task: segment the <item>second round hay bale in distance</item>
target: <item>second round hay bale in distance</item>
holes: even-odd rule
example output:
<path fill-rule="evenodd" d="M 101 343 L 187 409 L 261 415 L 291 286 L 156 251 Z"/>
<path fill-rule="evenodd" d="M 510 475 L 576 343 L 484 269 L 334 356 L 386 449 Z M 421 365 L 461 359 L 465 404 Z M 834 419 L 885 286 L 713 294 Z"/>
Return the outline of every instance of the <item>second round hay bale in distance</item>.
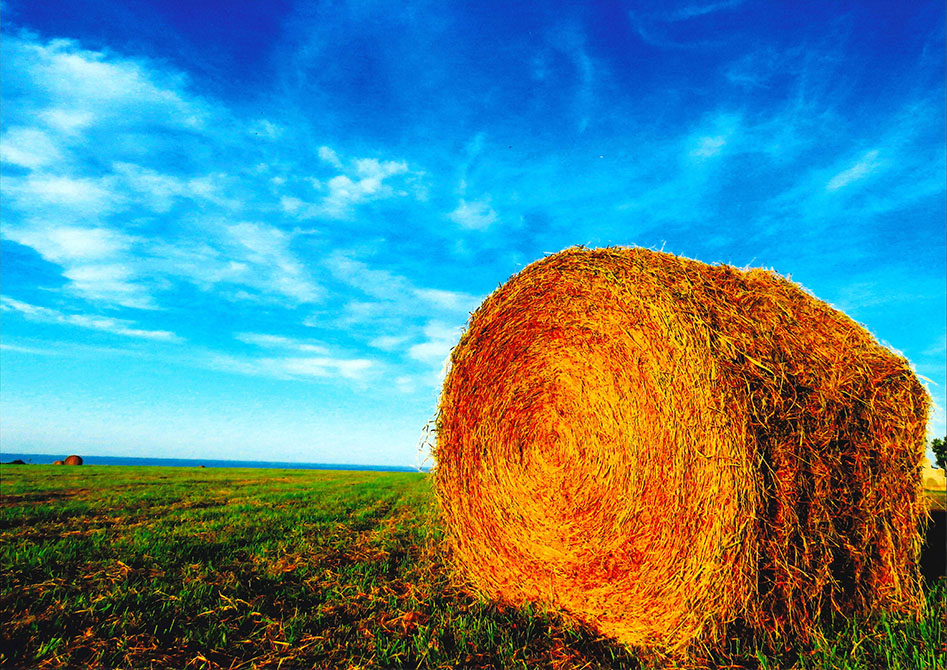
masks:
<path fill-rule="evenodd" d="M 918 567 L 920 503 L 917 475 L 926 421 L 927 397 L 904 359 L 881 346 L 862 327 L 791 282 L 770 272 L 709 265 L 652 250 L 620 248 L 590 250 L 575 248 L 535 262 L 498 289 L 474 313 L 452 356 L 439 407 L 435 473 L 438 496 L 456 563 L 474 584 L 494 597 L 514 603 L 540 601 L 556 606 L 625 643 L 675 649 L 720 641 L 731 626 L 803 635 L 825 614 L 875 610 L 917 610 L 921 601 Z"/>

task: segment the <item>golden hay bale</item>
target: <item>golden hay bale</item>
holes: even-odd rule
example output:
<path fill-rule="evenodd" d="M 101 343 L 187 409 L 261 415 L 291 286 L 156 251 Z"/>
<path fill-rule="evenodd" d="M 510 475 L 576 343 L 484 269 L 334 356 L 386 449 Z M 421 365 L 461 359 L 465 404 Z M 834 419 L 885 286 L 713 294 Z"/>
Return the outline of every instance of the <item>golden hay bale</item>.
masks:
<path fill-rule="evenodd" d="M 70 455 L 65 459 L 64 464 L 67 465 L 83 465 L 83 460 L 80 456 L 76 455 Z"/>
<path fill-rule="evenodd" d="M 53 465 L 63 465 L 65 464 L 63 460 L 57 460 L 53 462 Z"/>
<path fill-rule="evenodd" d="M 475 312 L 453 353 L 438 409 L 435 484 L 455 563 L 474 585 L 493 597 L 516 604 L 534 600 L 559 607 L 623 643 L 680 651 L 720 644 L 729 632 L 746 629 L 805 637 L 820 617 L 879 609 L 917 612 L 922 598 L 918 566 L 922 514 L 919 474 L 929 398 L 904 359 L 878 344 L 864 328 L 785 278 L 764 270 L 741 271 L 638 248 L 569 249 L 531 264 L 492 294 Z"/>

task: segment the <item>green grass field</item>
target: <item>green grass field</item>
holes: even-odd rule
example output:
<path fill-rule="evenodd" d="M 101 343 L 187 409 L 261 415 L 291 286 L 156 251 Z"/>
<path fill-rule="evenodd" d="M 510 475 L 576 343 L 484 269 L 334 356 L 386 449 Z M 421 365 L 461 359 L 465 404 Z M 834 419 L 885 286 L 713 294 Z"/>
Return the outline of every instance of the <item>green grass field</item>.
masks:
<path fill-rule="evenodd" d="M 621 668 L 660 667 L 669 661 L 642 657 L 552 612 L 504 607 L 484 601 L 451 578 L 442 549 L 429 476 L 410 473 L 90 466 L 1 466 L 0 471 L 0 665 L 7 667 L 92 666 L 144 668 L 363 667 L 490 667 Z M 919 622 L 887 617 L 835 622 L 806 645 L 780 640 L 754 644 L 732 639 L 727 650 L 705 661 L 711 667 L 782 668 L 943 668 L 947 598 L 943 580 L 929 595 L 929 607 Z"/>

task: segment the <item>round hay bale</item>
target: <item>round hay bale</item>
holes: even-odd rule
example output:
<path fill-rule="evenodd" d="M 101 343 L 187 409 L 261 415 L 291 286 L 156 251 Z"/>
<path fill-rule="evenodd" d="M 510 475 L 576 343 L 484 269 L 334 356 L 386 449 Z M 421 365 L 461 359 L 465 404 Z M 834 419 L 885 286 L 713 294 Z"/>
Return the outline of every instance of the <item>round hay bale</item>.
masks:
<path fill-rule="evenodd" d="M 785 278 L 764 270 L 741 271 L 638 248 L 569 249 L 533 263 L 500 287 L 477 309 L 452 354 L 439 405 L 435 453 L 436 488 L 453 560 L 473 586 L 513 605 L 535 600 L 559 608 L 626 644 L 680 651 L 721 644 L 730 631 L 770 632 L 805 638 L 822 616 L 879 610 L 918 611 L 922 601 L 918 563 L 922 506 L 919 475 L 929 399 L 904 358 L 883 347 L 861 326 Z"/>
<path fill-rule="evenodd" d="M 65 464 L 63 460 L 57 460 L 53 462 L 53 465 L 63 465 Z"/>
<path fill-rule="evenodd" d="M 64 464 L 67 465 L 83 465 L 83 460 L 80 456 L 76 455 L 70 455 L 65 459 Z"/>

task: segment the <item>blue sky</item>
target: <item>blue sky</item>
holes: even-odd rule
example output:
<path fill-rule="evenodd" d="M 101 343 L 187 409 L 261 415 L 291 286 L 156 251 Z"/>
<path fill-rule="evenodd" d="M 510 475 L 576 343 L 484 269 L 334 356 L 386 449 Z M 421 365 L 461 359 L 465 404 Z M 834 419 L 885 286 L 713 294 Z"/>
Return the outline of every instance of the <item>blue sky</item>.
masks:
<path fill-rule="evenodd" d="M 434 413 L 445 358 L 471 312 L 490 291 L 528 263 L 573 244 L 651 246 L 708 262 L 774 268 L 852 316 L 909 359 L 928 381 L 936 406 L 931 435 L 945 433 L 945 164 L 945 15 L 941 2 L 750 3 L 733 0 L 655 3 L 481 3 L 279 2 L 9 1 L 2 6 L 2 334 L 0 394 L 4 451 L 414 465 L 422 427 Z"/>

